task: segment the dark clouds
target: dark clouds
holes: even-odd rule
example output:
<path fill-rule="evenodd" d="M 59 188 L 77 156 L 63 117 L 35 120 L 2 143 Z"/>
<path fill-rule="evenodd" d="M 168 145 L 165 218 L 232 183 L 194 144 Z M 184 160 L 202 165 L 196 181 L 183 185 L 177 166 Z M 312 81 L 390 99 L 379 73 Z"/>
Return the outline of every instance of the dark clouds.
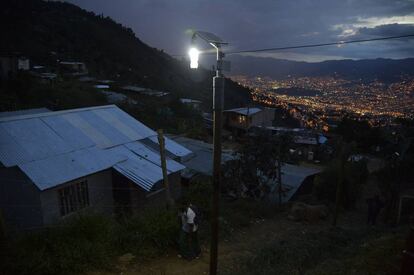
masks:
<path fill-rule="evenodd" d="M 185 30 L 192 29 L 208 30 L 215 33 L 231 43 L 231 50 L 281 46 L 338 41 L 362 37 L 366 38 L 414 33 L 414 1 L 410 0 L 401 1 L 385 0 L 320 0 L 316 1 L 306 0 L 263 0 L 257 1 L 247 0 L 86 0 L 69 0 L 83 8 L 107 15 L 132 28 L 138 37 L 151 46 L 166 50 L 169 54 L 180 54 L 185 52 L 190 39 Z M 391 41 L 339 47 L 330 47 L 265 54 L 270 56 L 312 61 L 335 58 L 371 58 L 382 57 L 401 58 L 409 56 L 414 57 L 414 44 L 413 39 L 402 41 Z"/>
<path fill-rule="evenodd" d="M 358 33 L 361 35 L 366 35 L 385 36 L 397 36 L 407 34 L 414 34 L 414 25 L 412 24 L 403 24 L 393 23 L 395 24 L 382 25 L 371 28 L 364 27 L 358 29 Z"/>

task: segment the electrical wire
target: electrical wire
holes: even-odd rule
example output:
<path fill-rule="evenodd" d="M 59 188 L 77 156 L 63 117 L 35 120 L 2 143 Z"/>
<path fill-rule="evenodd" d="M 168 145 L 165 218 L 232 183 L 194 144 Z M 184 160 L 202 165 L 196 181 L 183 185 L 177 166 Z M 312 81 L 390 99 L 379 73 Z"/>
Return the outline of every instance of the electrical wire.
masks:
<path fill-rule="evenodd" d="M 258 49 L 248 50 L 244 50 L 229 52 L 226 53 L 227 55 L 232 54 L 248 53 L 261 52 L 267 52 L 292 49 L 310 48 L 327 46 L 340 45 L 358 43 L 377 41 L 388 40 L 414 37 L 414 34 L 406 34 L 408 35 L 393 36 L 376 38 L 366 39 L 351 40 L 345 41 L 341 41 L 328 43 L 312 44 L 303 45 L 295 46 L 277 47 L 271 48 Z"/>
<path fill-rule="evenodd" d="M 224 52 L 226 55 L 246 53 L 267 52 L 271 52 L 285 50 L 294 49 L 311 48 L 340 45 L 349 44 L 369 42 L 389 40 L 406 38 L 410 38 L 414 37 L 414 34 L 407 34 L 405 35 L 393 36 L 374 38 L 364 39 L 360 39 L 344 41 L 331 42 L 327 43 L 310 44 L 290 46 L 278 47 L 265 48 L 259 49 L 253 49 L 243 50 Z M 172 55 L 170 56 L 177 57 L 183 57 L 187 55 Z M 216 53 L 211 53 L 207 52 L 206 54 L 214 54 Z"/>

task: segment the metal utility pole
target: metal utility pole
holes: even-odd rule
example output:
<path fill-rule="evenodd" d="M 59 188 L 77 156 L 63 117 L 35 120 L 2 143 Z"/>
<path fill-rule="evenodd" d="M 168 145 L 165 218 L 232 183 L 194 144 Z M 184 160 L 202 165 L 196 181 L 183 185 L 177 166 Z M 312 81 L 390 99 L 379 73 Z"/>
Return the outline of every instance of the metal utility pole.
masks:
<path fill-rule="evenodd" d="M 216 49 L 217 57 L 216 74 L 213 78 L 213 189 L 211 211 L 211 236 L 210 259 L 210 275 L 217 275 L 218 257 L 218 239 L 219 225 L 218 221 L 219 211 L 220 182 L 221 172 L 221 140 L 222 120 L 222 116 L 224 97 L 224 89 L 225 79 L 222 72 L 226 69 L 224 65 L 230 65 L 223 61 L 224 54 L 221 50 L 221 46 L 228 43 L 221 41 L 223 40 L 210 32 L 196 31 L 193 33 L 192 42 L 194 43 L 195 38 L 199 37 Z M 190 63 L 190 68 L 196 69 L 198 66 L 198 56 L 199 52 L 196 48 L 192 48 L 189 52 L 191 64 Z"/>
<path fill-rule="evenodd" d="M 215 47 L 217 51 L 217 66 L 216 75 L 213 79 L 213 147 L 214 145 L 213 154 L 213 191 L 212 204 L 211 237 L 210 260 L 210 275 L 217 275 L 218 255 L 218 225 L 219 205 L 221 166 L 221 140 L 222 118 L 224 95 L 224 85 L 225 81 L 222 72 L 222 59 L 224 55 L 220 49 L 220 45 L 216 45 Z"/>
<path fill-rule="evenodd" d="M 163 135 L 163 131 L 164 130 L 160 129 L 157 131 L 158 135 L 158 139 L 160 148 L 161 164 L 162 169 L 164 186 L 165 190 L 167 206 L 169 208 L 173 206 L 174 202 L 171 197 L 169 185 L 167 169 L 165 151 L 165 140 Z"/>

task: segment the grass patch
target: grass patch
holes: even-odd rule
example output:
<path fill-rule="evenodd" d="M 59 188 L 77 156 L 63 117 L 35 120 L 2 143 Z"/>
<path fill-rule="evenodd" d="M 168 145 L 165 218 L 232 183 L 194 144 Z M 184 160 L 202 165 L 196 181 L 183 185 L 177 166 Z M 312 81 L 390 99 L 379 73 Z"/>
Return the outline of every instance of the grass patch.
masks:
<path fill-rule="evenodd" d="M 223 201 L 221 204 L 220 223 L 220 227 L 221 237 L 225 238 L 229 238 L 235 230 L 247 227 L 251 225 L 264 219 L 269 219 L 275 216 L 280 210 L 276 205 L 261 201 L 257 201 L 252 199 L 240 199 L 233 201 L 229 202 Z"/>
<path fill-rule="evenodd" d="M 400 232 L 396 233 L 391 233 L 380 236 L 371 237 L 358 246 L 353 248 L 352 250 L 349 248 L 344 251 L 344 256 L 339 259 L 334 259 L 326 261 L 307 273 L 310 275 L 334 275 L 357 274 L 371 274 L 375 275 L 398 274 L 401 267 L 402 254 L 401 253 L 404 248 L 406 236 Z"/>
<path fill-rule="evenodd" d="M 93 270 L 113 269 L 115 265 L 114 259 L 118 256 L 127 253 L 133 253 L 140 258 L 162 255 L 170 247 L 174 245 L 178 234 L 178 226 L 176 212 L 162 209 L 155 209 L 121 223 L 112 219 L 100 216 L 80 216 L 72 219 L 61 226 L 22 236 L 7 241 L 3 248 L 0 263 L 1 274 L 77 274 Z"/>
<path fill-rule="evenodd" d="M 114 253 L 111 241 L 112 239 L 113 225 L 110 221 L 100 217 L 95 216 L 93 217 L 80 217 L 63 226 L 25 235 L 7 242 L 7 253 L 2 257 L 4 261 L 1 269 L 7 274 L 65 274 L 78 273 L 89 270 L 96 267 L 107 267 Z"/>
<path fill-rule="evenodd" d="M 398 270 L 400 262 L 399 256 L 404 242 L 404 236 L 401 234 L 389 234 L 383 235 L 379 232 L 370 232 L 363 230 L 350 230 L 332 229 L 328 231 L 322 231 L 318 233 L 293 234 L 288 240 L 279 241 L 273 241 L 258 249 L 254 257 L 247 259 L 240 260 L 241 264 L 237 274 L 249 274 L 253 275 L 258 274 L 262 275 L 271 274 L 309 274 L 313 275 L 332 274 L 392 274 Z"/>

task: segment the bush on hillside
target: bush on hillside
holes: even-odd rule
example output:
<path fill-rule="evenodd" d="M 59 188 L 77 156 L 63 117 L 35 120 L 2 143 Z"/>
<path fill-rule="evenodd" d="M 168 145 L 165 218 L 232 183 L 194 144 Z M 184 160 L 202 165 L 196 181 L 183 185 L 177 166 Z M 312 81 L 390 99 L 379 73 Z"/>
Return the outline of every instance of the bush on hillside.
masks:
<path fill-rule="evenodd" d="M 343 194 L 341 203 L 344 208 L 349 209 L 353 208 L 357 200 L 358 200 L 362 185 L 364 184 L 367 178 L 368 174 L 367 166 L 365 161 L 352 162 L 346 161 L 343 168 L 344 170 Z M 328 202 L 335 202 L 337 185 L 339 178 L 341 166 L 340 160 L 334 160 L 324 171 L 315 178 L 314 192 L 318 199 Z"/>
<path fill-rule="evenodd" d="M 132 253 L 141 257 L 148 257 L 162 255 L 170 247 L 174 246 L 178 233 L 179 224 L 177 220 L 177 212 L 173 210 L 169 211 L 160 208 L 144 212 L 124 223 L 119 223 L 112 219 L 100 216 L 80 216 L 74 217 L 60 226 L 29 234 L 7 241 L 4 251 L 8 251 L 0 260 L 0 269 L 7 274 L 77 274 L 92 270 L 109 269 L 113 267 L 115 257 L 127 253 Z"/>

